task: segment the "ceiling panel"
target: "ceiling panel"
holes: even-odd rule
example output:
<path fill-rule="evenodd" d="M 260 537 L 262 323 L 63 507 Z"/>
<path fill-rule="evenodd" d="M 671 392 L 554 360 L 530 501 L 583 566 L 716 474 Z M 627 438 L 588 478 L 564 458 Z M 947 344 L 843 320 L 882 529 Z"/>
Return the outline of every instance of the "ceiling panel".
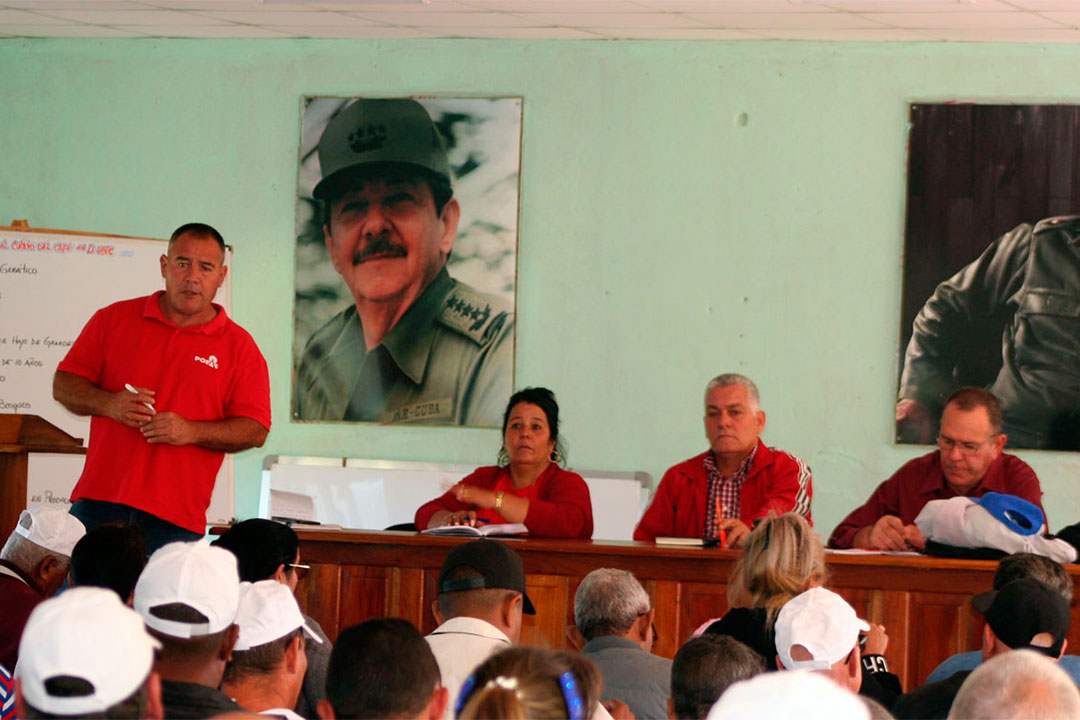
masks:
<path fill-rule="evenodd" d="M 715 39 L 719 40 L 790 39 L 887 42 L 949 41 L 966 42 L 1076 42 L 1080 16 L 1080 0 L 976 0 L 965 3 L 892 0 L 837 0 L 830 2 L 779 0 L 443 0 L 380 2 L 233 0 L 0 0 L 0 36 L 117 37 L 128 36 L 354 38 L 468 37 L 543 39 Z"/>

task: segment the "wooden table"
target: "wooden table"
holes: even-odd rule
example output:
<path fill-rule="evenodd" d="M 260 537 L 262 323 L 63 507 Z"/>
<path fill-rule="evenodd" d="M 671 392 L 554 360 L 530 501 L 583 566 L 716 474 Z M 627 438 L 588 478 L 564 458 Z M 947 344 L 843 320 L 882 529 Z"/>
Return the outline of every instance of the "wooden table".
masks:
<path fill-rule="evenodd" d="M 670 658 L 700 624 L 727 611 L 726 582 L 737 551 L 693 547 L 662 547 L 648 543 L 506 538 L 506 542 L 521 554 L 527 576 L 527 591 L 538 612 L 525 618 L 522 644 L 564 648 L 566 626 L 573 623 L 573 596 L 582 577 L 597 567 L 614 567 L 632 571 L 651 595 L 656 610 L 657 654 Z M 827 556 L 831 575 L 827 585 L 845 597 L 864 619 L 885 625 L 890 639 L 886 655 L 891 669 L 899 675 L 905 689 L 914 688 L 944 657 L 981 646 L 982 617 L 970 608 L 970 596 L 991 589 L 996 562 L 909 557 L 833 555 Z M 306 612 L 317 620 L 333 640 L 342 629 L 370 617 L 403 616 L 426 634 L 436 627 L 430 606 L 435 599 L 437 574 L 448 551 L 462 539 L 434 537 L 405 532 L 367 532 L 300 530 L 301 562 L 312 565 L 311 575 L 299 586 L 298 595 Z M 1080 626 L 1074 606 L 1069 646 L 1080 649 Z M 1080 578 L 1080 565 L 1067 566 L 1075 584 Z"/>

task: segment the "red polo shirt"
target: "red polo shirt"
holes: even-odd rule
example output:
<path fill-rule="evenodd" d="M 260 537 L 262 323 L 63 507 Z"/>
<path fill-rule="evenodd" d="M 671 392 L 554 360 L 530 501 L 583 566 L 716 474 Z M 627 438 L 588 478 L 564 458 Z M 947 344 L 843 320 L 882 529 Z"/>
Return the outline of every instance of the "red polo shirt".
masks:
<path fill-rule="evenodd" d="M 154 390 L 156 412 L 172 411 L 189 420 L 210 421 L 236 417 L 249 417 L 269 429 L 271 420 L 267 364 L 251 336 L 227 316 L 223 308 L 215 304 L 217 315 L 204 325 L 180 328 L 164 318 L 159 306 L 161 291 L 151 296 L 118 302 L 95 312 L 57 369 L 83 377 L 109 393 L 123 390 L 126 383 Z M 70 499 L 86 498 L 130 505 L 199 534 L 205 531 L 205 514 L 224 454 L 192 445 L 148 444 L 140 431 L 105 417 L 92 416 L 86 465 Z"/>

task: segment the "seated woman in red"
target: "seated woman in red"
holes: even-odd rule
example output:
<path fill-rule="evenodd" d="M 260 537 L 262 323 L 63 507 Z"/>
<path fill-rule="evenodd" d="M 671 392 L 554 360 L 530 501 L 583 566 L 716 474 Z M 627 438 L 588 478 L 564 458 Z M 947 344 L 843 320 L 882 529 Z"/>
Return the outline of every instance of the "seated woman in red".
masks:
<path fill-rule="evenodd" d="M 545 388 L 525 388 L 511 397 L 504 415 L 502 448 L 499 453 L 499 466 L 480 467 L 440 497 L 421 506 L 415 514 L 416 528 L 423 529 L 445 525 L 477 525 L 481 523 L 523 523 L 532 537 L 591 539 L 593 528 L 591 500 L 588 487 L 580 475 L 560 468 L 557 463 L 562 460 L 558 438 L 558 407 L 553 393 Z"/>

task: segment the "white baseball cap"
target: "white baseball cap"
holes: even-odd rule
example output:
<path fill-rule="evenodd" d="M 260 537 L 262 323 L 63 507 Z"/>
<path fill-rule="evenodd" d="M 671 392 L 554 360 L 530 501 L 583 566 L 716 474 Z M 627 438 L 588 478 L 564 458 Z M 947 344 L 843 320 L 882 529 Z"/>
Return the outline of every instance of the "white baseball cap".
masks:
<path fill-rule="evenodd" d="M 131 696 L 142 686 L 151 671 L 158 642 L 147 633 L 141 617 L 122 603 L 114 591 L 93 587 L 75 587 L 37 605 L 30 615 L 21 638 L 16 676 L 20 678 L 22 694 L 29 705 L 45 713 L 55 715 L 78 715 L 99 713 Z M 58 677 L 77 679 L 85 683 L 85 694 L 51 694 L 50 688 Z"/>
<path fill-rule="evenodd" d="M 287 586 L 272 580 L 263 580 L 255 583 L 245 582 L 240 584 L 240 596 L 236 619 L 239 629 L 239 636 L 233 650 L 244 651 L 277 640 L 302 627 L 309 637 L 317 643 L 323 642 L 307 624 L 292 593 Z"/>
<path fill-rule="evenodd" d="M 176 542 L 165 545 L 150 557 L 136 584 L 133 605 L 148 627 L 169 636 L 180 638 L 190 638 L 218 633 L 232 625 L 236 617 L 239 593 L 239 579 L 236 557 L 229 551 L 209 545 L 203 540 L 192 542 Z M 194 623 L 165 619 L 157 616 L 151 611 L 159 606 L 177 603 L 187 605 L 207 618 L 208 622 Z"/>
<path fill-rule="evenodd" d="M 30 541 L 54 553 L 70 557 L 75 545 L 87 532 L 81 521 L 64 510 L 43 506 L 22 510 L 14 532 Z"/>
<path fill-rule="evenodd" d="M 867 705 L 855 694 L 823 675 L 806 671 L 768 672 L 733 685 L 724 692 L 708 713 L 707 720 L 743 720 L 756 717 L 778 720 L 869 720 L 870 714 Z"/>
<path fill-rule="evenodd" d="M 826 670 L 846 657 L 857 644 L 859 633 L 869 631 L 870 627 L 865 621 L 859 619 L 851 606 L 842 597 L 831 591 L 820 587 L 810 589 L 790 600 L 781 609 L 775 622 L 775 643 L 781 662 L 786 669 Z M 798 645 L 805 648 L 812 656 L 813 660 L 794 660 L 791 656 L 791 648 Z"/>

